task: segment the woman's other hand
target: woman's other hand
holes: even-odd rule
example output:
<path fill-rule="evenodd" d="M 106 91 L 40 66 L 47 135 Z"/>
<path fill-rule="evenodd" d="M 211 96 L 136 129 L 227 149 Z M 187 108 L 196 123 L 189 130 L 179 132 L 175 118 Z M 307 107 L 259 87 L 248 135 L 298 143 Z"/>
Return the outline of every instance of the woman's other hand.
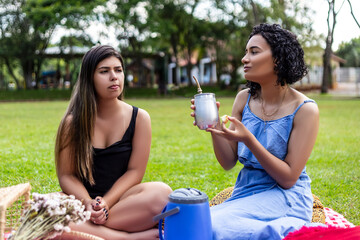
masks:
<path fill-rule="evenodd" d="M 85 200 L 84 199 L 83 203 L 85 206 L 86 210 L 91 212 L 91 214 L 90 221 L 95 224 L 100 225 L 101 225 L 105 224 L 108 218 L 108 216 L 109 212 L 108 207 L 105 201 L 102 197 L 96 197 L 98 198 Z"/>
<path fill-rule="evenodd" d="M 104 198 L 97 196 L 92 203 L 92 206 L 93 210 L 97 213 L 92 214 L 92 218 L 93 216 L 95 221 L 92 221 L 96 224 L 103 224 L 107 221 L 109 214 L 109 208 Z"/>
<path fill-rule="evenodd" d="M 92 223 L 97 224 L 103 224 L 106 222 L 106 218 L 104 222 L 104 216 L 105 216 L 99 207 L 95 204 L 99 203 L 94 199 L 86 199 L 88 200 L 84 200 L 83 203 L 85 207 L 85 209 L 91 213 L 90 220 Z M 97 206 L 96 208 L 97 210 L 94 209 L 94 206 Z"/>
<path fill-rule="evenodd" d="M 228 115 L 228 119 L 231 123 L 234 129 L 235 130 L 232 130 L 226 127 L 224 122 L 220 123 L 220 127 L 216 129 L 214 128 L 210 128 L 206 129 L 206 131 L 219 135 L 227 139 L 228 140 L 238 142 L 242 142 L 246 141 L 246 140 L 250 134 L 250 133 L 247 128 L 243 125 L 241 121 L 240 121 L 234 117 Z"/>

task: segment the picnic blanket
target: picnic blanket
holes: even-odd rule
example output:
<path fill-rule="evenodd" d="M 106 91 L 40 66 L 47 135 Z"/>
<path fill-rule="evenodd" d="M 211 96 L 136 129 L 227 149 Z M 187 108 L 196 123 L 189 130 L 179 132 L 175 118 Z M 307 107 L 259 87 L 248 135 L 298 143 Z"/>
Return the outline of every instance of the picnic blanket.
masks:
<path fill-rule="evenodd" d="M 351 240 L 360 239 L 360 226 L 356 226 L 345 218 L 345 217 L 332 209 L 327 207 L 324 208 L 325 214 L 325 226 L 319 226 L 311 227 L 305 226 L 296 231 L 290 233 L 282 240 L 305 240 L 309 239 L 314 240 L 340 240 L 338 239 L 345 240 Z"/>
<path fill-rule="evenodd" d="M 330 226 L 304 227 L 297 231 L 289 233 L 283 240 L 309 240 L 307 239 L 316 240 L 352 240 L 356 240 L 360 239 L 360 226 L 349 228 L 344 228 L 332 226 L 328 225 Z"/>
<path fill-rule="evenodd" d="M 355 227 L 355 225 L 347 220 L 344 216 L 338 213 L 332 209 L 327 207 L 324 208 L 325 214 L 325 224 L 329 226 L 333 226 L 343 228 L 348 228 Z"/>
<path fill-rule="evenodd" d="M 315 240 L 319 239 L 324 240 L 324 239 L 329 240 L 339 240 L 337 239 L 347 240 L 360 239 L 360 226 L 356 226 L 345 218 L 344 216 L 338 213 L 330 208 L 326 207 L 324 208 L 325 214 L 325 222 L 326 226 L 312 227 L 304 227 L 294 232 L 288 234 L 283 240 L 305 240 L 310 239 Z M 4 234 L 5 240 L 10 236 L 9 232 Z"/>

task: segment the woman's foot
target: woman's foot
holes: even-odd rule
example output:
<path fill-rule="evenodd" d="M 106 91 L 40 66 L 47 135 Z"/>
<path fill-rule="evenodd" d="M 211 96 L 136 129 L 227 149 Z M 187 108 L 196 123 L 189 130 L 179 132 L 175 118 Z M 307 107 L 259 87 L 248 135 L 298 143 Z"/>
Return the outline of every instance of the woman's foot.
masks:
<path fill-rule="evenodd" d="M 140 232 L 132 233 L 129 234 L 129 240 L 158 240 L 159 238 L 159 230 L 157 229 L 151 229 L 144 231 Z"/>

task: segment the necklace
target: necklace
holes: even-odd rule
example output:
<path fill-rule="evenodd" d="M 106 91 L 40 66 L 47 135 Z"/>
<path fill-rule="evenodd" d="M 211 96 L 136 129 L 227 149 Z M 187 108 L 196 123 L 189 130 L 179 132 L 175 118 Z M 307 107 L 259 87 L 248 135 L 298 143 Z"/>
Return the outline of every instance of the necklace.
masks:
<path fill-rule="evenodd" d="M 263 98 L 261 98 L 261 105 L 262 111 L 264 122 L 264 133 L 266 129 L 266 126 L 267 122 L 271 120 L 272 119 L 266 120 L 269 118 L 273 116 L 278 112 L 282 105 L 286 95 L 288 87 L 285 90 L 283 97 L 280 104 L 279 105 L 273 112 L 269 114 L 265 112 L 264 103 Z"/>

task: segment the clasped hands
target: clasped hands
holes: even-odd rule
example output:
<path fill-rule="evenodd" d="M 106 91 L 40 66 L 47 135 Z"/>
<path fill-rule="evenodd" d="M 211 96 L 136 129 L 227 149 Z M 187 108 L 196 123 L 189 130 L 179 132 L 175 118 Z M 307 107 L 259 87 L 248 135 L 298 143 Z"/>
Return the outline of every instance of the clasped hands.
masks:
<path fill-rule="evenodd" d="M 105 224 L 108 218 L 109 214 L 109 208 L 106 202 L 102 197 L 99 196 L 94 199 L 88 200 L 85 204 L 86 210 L 91 212 L 91 214 L 90 221 L 95 224 L 100 225 L 101 225 Z"/>
<path fill-rule="evenodd" d="M 230 121 L 232 125 L 228 128 L 226 127 L 225 123 L 221 122 L 222 123 L 219 122 L 215 128 L 207 128 L 206 131 L 223 137 L 231 141 L 237 141 L 244 142 L 245 139 L 249 136 L 248 133 L 248 129 L 244 126 L 242 122 L 237 119 L 237 118 L 229 116 L 228 119 Z M 191 104 L 190 109 L 195 110 L 194 99 L 191 99 Z M 218 110 L 219 108 L 221 103 L 217 102 L 216 103 Z M 193 117 L 195 117 L 195 111 L 190 114 Z M 196 126 L 196 122 L 194 120 L 193 125 Z"/>

